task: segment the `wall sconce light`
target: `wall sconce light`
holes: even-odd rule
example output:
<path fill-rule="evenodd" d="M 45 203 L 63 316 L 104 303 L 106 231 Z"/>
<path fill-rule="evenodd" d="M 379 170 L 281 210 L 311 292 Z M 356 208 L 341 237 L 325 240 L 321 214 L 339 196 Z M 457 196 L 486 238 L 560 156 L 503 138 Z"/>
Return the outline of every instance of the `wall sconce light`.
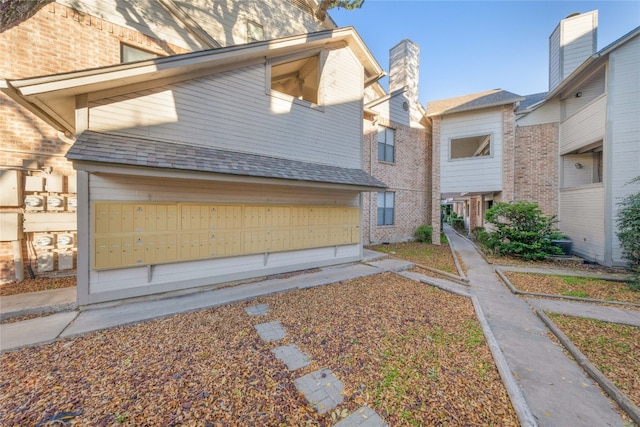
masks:
<path fill-rule="evenodd" d="M 577 161 L 574 165 L 576 169 L 580 169 L 584 166 L 580 163 L 578 162 Z"/>
<path fill-rule="evenodd" d="M 577 92 L 575 95 L 576 98 L 578 98 L 582 96 L 582 92 Z"/>

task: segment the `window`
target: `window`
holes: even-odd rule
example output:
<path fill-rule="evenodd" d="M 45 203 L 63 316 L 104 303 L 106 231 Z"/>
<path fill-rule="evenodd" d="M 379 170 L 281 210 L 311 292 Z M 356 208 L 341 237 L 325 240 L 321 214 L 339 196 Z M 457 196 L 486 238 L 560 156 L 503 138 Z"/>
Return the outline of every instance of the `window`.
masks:
<path fill-rule="evenodd" d="M 480 136 L 469 137 L 463 138 L 451 139 L 450 146 L 450 158 L 453 159 L 469 158 L 491 156 L 491 135 L 482 135 Z"/>
<path fill-rule="evenodd" d="M 393 162 L 395 161 L 395 147 L 394 149 L 395 130 L 390 128 L 381 127 L 378 132 L 378 161 Z"/>
<path fill-rule="evenodd" d="M 318 104 L 319 78 L 319 67 L 320 61 L 318 55 L 310 57 L 307 57 L 287 62 L 272 65 L 271 70 L 271 89 L 291 96 L 295 98 Z"/>
<path fill-rule="evenodd" d="M 377 192 L 377 226 L 394 225 L 394 199 L 395 193 L 391 192 Z"/>
<path fill-rule="evenodd" d="M 247 21 L 247 42 L 253 42 L 260 41 L 264 40 L 264 30 L 263 26 L 255 22 L 251 21 Z"/>
<path fill-rule="evenodd" d="M 136 48 L 132 46 L 124 44 L 121 44 L 121 63 L 124 63 L 149 59 L 156 58 L 160 56 L 155 53 Z"/>

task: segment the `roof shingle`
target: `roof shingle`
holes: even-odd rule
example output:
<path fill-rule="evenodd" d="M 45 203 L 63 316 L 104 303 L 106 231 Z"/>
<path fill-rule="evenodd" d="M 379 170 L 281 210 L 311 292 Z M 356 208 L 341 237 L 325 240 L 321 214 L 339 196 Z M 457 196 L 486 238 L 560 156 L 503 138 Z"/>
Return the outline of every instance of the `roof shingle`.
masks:
<path fill-rule="evenodd" d="M 386 185 L 360 169 L 339 167 L 322 164 L 224 150 L 134 137 L 86 131 L 78 136 L 75 143 L 69 150 L 66 156 L 69 160 L 183 170 L 223 174 L 337 184 L 384 189 Z"/>
<path fill-rule="evenodd" d="M 478 109 L 508 104 L 524 100 L 525 98 L 519 95 L 500 89 L 496 89 L 488 91 L 441 100 L 429 102 L 427 106 L 427 117 L 436 116 Z"/>

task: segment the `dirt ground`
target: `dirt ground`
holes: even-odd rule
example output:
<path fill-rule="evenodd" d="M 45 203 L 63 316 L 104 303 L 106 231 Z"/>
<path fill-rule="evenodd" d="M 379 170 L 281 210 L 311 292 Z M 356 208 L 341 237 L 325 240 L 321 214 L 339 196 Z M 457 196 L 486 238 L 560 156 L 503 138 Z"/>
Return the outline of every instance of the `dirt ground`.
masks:
<path fill-rule="evenodd" d="M 70 425 L 150 425 L 227 426 L 268 425 L 325 426 L 367 404 L 393 426 L 426 425 L 491 425 L 512 426 L 518 423 L 469 300 L 387 273 L 180 315 L 92 334 L 4 354 L 0 358 L 3 373 L 0 379 L 0 422 L 4 425 L 32 425 L 64 412 L 83 413 L 70 420 Z M 326 366 L 344 383 L 344 402 L 332 413 L 318 415 L 292 385 L 295 378 Z M 293 344 L 312 358 L 312 365 L 292 373 L 270 353 L 275 346 Z M 282 342 L 262 342 L 252 325 L 278 320 L 288 334 Z M 249 317 L 243 308 L 265 302 L 270 308 L 267 316 Z"/>

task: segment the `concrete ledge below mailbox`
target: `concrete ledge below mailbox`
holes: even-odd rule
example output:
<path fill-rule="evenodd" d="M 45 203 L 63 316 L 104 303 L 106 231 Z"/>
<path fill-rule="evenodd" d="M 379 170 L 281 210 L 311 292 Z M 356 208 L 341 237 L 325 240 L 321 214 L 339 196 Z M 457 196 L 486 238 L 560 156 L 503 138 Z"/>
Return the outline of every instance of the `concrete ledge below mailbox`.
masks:
<path fill-rule="evenodd" d="M 77 228 L 77 217 L 76 213 L 55 213 L 33 212 L 25 212 L 24 217 L 24 232 L 31 232 L 56 231 L 75 231 Z"/>

